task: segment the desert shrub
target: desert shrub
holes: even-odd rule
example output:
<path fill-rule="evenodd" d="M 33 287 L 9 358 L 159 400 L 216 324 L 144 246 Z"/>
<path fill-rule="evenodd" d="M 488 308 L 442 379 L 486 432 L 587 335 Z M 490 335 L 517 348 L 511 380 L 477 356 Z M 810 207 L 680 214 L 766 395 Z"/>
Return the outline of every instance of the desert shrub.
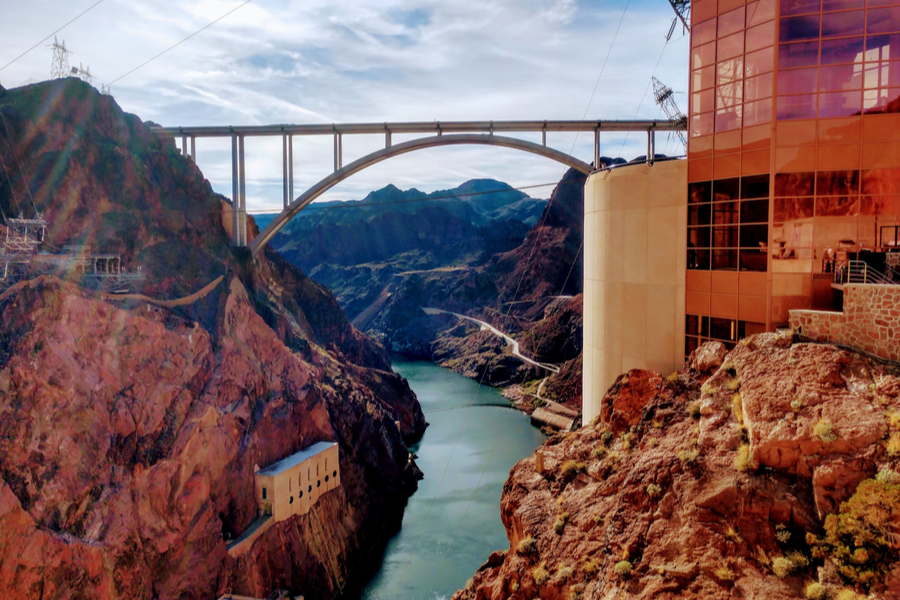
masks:
<path fill-rule="evenodd" d="M 699 449 L 695 447 L 691 448 L 687 448 L 683 450 L 678 453 L 678 457 L 682 462 L 690 464 L 694 462 L 699 455 Z"/>
<path fill-rule="evenodd" d="M 532 536 L 528 536 L 521 540 L 516 549 L 516 554 L 524 556 L 529 555 L 537 553 L 537 546 L 535 541 Z"/>
<path fill-rule="evenodd" d="M 621 442 L 621 446 L 623 450 L 629 450 L 632 446 L 636 437 L 636 433 L 630 432 L 625 434 L 620 438 Z"/>
<path fill-rule="evenodd" d="M 647 491 L 648 495 L 652 497 L 656 497 L 660 495 L 663 489 L 658 484 L 652 483 L 647 486 Z"/>
<path fill-rule="evenodd" d="M 803 407 L 803 402 L 799 399 L 801 398 L 794 398 L 790 403 L 791 408 L 795 412 L 799 412 Z"/>
<path fill-rule="evenodd" d="M 678 382 L 679 378 L 679 374 L 677 370 L 669 375 L 665 378 L 666 383 L 670 385 L 673 385 Z"/>
<path fill-rule="evenodd" d="M 596 459 L 600 459 L 608 453 L 608 449 L 604 446 L 598 446 L 593 449 L 592 456 Z"/>
<path fill-rule="evenodd" d="M 789 553 L 786 557 L 791 562 L 795 569 L 800 568 L 806 568 L 809 564 L 809 559 L 805 555 L 798 551 L 794 551 Z"/>
<path fill-rule="evenodd" d="M 652 448 L 656 447 L 659 443 L 659 439 L 657 438 L 650 438 L 645 441 L 645 443 L 648 448 Z"/>
<path fill-rule="evenodd" d="M 892 433 L 886 445 L 886 450 L 887 454 L 893 457 L 897 457 L 900 456 L 900 434 L 896 433 Z"/>
<path fill-rule="evenodd" d="M 787 543 L 791 537 L 791 532 L 784 525 L 780 524 L 776 526 L 775 536 L 778 541 L 782 543 Z"/>
<path fill-rule="evenodd" d="M 537 586 L 541 586 L 550 578 L 550 574 L 544 566 L 543 563 L 532 570 L 532 575 Z"/>
<path fill-rule="evenodd" d="M 693 418 L 698 420 L 701 416 L 701 401 L 695 401 L 689 403 L 686 407 L 687 413 Z"/>
<path fill-rule="evenodd" d="M 724 387 L 730 391 L 736 391 L 740 388 L 741 384 L 740 380 L 736 378 L 733 378 L 727 382 Z"/>
<path fill-rule="evenodd" d="M 836 600 L 866 600 L 866 596 L 861 595 L 856 593 L 855 590 L 848 588 L 844 588 L 839 591 L 836 597 Z"/>
<path fill-rule="evenodd" d="M 888 419 L 890 427 L 894 429 L 900 429 L 900 412 L 891 411 L 888 415 Z"/>
<path fill-rule="evenodd" d="M 556 533 L 560 535 L 563 533 L 565 526 L 569 517 L 569 512 L 564 512 L 559 514 L 553 526 Z"/>
<path fill-rule="evenodd" d="M 598 573 L 600 568 L 598 563 L 592 560 L 588 560 L 582 565 L 581 570 L 584 575 L 588 578 L 592 578 Z"/>
<path fill-rule="evenodd" d="M 614 437 L 612 432 L 608 430 L 604 430 L 601 434 L 600 439 L 601 437 L 601 441 L 605 444 L 608 444 L 613 438 Z"/>
<path fill-rule="evenodd" d="M 615 574 L 621 578 L 628 578 L 632 573 L 633 568 L 631 563 L 627 560 L 623 560 L 615 563 L 614 570 Z"/>
<path fill-rule="evenodd" d="M 751 464 L 750 446 L 747 444 L 742 444 L 737 451 L 734 460 L 733 465 L 736 470 L 743 472 L 750 470 Z"/>
<path fill-rule="evenodd" d="M 828 596 L 828 589 L 823 585 L 817 582 L 809 582 L 804 590 L 804 596 L 809 600 L 825 600 Z"/>
<path fill-rule="evenodd" d="M 773 573 L 780 578 L 786 578 L 794 568 L 793 562 L 789 559 L 785 557 L 779 557 L 772 559 L 771 566 Z"/>
<path fill-rule="evenodd" d="M 567 565 L 558 569 L 556 577 L 560 580 L 565 580 L 572 576 L 574 572 L 574 567 Z"/>
<path fill-rule="evenodd" d="M 897 472 L 887 468 L 886 468 L 879 471 L 876 476 L 875 480 L 883 483 L 894 484 L 900 484 L 900 476 Z"/>
<path fill-rule="evenodd" d="M 814 427 L 813 433 L 826 443 L 831 443 L 837 440 L 837 435 L 834 433 L 832 425 L 829 421 L 823 418 L 818 421 Z"/>
<path fill-rule="evenodd" d="M 729 525 L 725 531 L 725 536 L 735 543 L 739 543 L 743 541 L 737 529 L 733 525 Z"/>
<path fill-rule="evenodd" d="M 585 470 L 585 466 L 583 463 L 579 463 L 573 460 L 569 460 L 564 462 L 560 468 L 561 474 L 565 477 L 572 477 L 576 475 L 576 474 Z"/>
<path fill-rule="evenodd" d="M 732 569 L 727 565 L 727 564 L 723 563 L 714 569 L 713 574 L 719 579 L 725 581 L 732 581 L 735 579 L 735 575 Z"/>
<path fill-rule="evenodd" d="M 582 597 L 585 588 L 584 584 L 578 584 L 572 585 L 569 589 L 569 600 L 580 600 Z"/>
<path fill-rule="evenodd" d="M 742 405 L 742 397 L 740 393 L 735 393 L 732 397 L 732 412 L 737 422 L 742 425 L 744 424 Z"/>
<path fill-rule="evenodd" d="M 840 506 L 839 512 L 827 516 L 825 522 L 825 535 L 822 540 L 811 534 L 807 534 L 807 541 L 812 547 L 813 556 L 819 558 L 830 558 L 836 565 L 840 574 L 849 582 L 868 588 L 880 574 L 890 571 L 890 565 L 896 561 L 900 552 L 900 538 L 895 526 L 900 519 L 900 484 L 868 479 L 859 484 L 854 495 Z"/>

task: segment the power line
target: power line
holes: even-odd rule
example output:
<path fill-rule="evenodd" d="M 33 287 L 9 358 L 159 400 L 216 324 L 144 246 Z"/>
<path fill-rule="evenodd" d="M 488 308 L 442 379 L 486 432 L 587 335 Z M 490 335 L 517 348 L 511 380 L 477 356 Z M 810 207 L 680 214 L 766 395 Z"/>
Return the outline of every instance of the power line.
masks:
<path fill-rule="evenodd" d="M 236 11 L 252 1 L 253 0 L 246 0 L 246 1 L 195 32 L 146 61 L 110 82 L 107 86 L 108 87 L 134 72 L 170 51 L 210 27 Z"/>
<path fill-rule="evenodd" d="M 98 0 L 98 1 L 56 30 L 41 40 L 33 46 L 24 52 L 2 67 L 0 67 L 0 72 L 14 63 L 60 31 L 85 14 L 104 1 L 105 0 Z"/>

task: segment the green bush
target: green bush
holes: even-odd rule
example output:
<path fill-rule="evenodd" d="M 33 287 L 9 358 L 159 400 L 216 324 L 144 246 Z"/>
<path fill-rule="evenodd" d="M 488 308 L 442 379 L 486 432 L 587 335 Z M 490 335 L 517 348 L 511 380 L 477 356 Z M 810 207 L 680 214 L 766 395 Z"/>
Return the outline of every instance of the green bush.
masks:
<path fill-rule="evenodd" d="M 631 562 L 624 560 L 617 563 L 614 568 L 614 572 L 621 578 L 627 578 L 631 575 L 633 568 Z"/>
<path fill-rule="evenodd" d="M 900 484 L 882 480 L 869 479 L 860 483 L 852 497 L 841 505 L 838 513 L 827 515 L 825 522 L 825 535 L 822 540 L 811 534 L 807 534 L 807 541 L 812 546 L 813 556 L 820 558 L 830 558 L 836 565 L 840 574 L 849 582 L 868 588 L 881 574 L 889 571 L 892 564 L 897 561 L 900 550 L 900 538 L 897 534 L 896 523 L 900 521 Z"/>

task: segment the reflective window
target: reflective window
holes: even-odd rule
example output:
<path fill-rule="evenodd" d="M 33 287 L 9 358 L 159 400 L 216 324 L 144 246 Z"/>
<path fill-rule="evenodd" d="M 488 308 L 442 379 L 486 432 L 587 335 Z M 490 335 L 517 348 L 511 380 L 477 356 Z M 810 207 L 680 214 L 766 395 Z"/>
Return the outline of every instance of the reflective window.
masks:
<path fill-rule="evenodd" d="M 691 40 L 692 46 L 699 46 L 708 42 L 714 41 L 716 37 L 716 19 L 711 19 L 695 25 L 691 28 Z"/>
<path fill-rule="evenodd" d="M 741 32 L 719 39 L 717 43 L 717 59 L 719 61 L 735 57 L 743 54 L 744 48 L 744 34 Z"/>
<path fill-rule="evenodd" d="M 772 45 L 774 38 L 774 20 L 769 22 L 747 30 L 745 44 L 747 53 Z"/>
<path fill-rule="evenodd" d="M 712 87 L 715 82 L 715 65 L 710 65 L 700 69 L 692 73 L 692 89 L 695 91 Z"/>
<path fill-rule="evenodd" d="M 848 36 L 860 36 L 864 34 L 865 14 L 864 10 L 826 14 L 822 16 L 822 38 Z"/>
<path fill-rule="evenodd" d="M 842 90 L 859 89 L 863 87 L 864 73 L 861 65 L 857 64 L 843 65 L 821 67 L 819 74 L 819 91 L 835 91 Z"/>
<path fill-rule="evenodd" d="M 812 93 L 817 91 L 819 70 L 816 68 L 806 68 L 808 69 L 780 70 L 778 74 L 778 90 L 780 95 L 785 95 L 807 93 Z"/>
<path fill-rule="evenodd" d="M 819 117 L 825 118 L 847 116 L 859 114 L 862 108 L 862 93 L 859 89 L 855 91 L 851 91 L 832 93 L 824 93 L 819 95 Z"/>
<path fill-rule="evenodd" d="M 743 118 L 744 126 L 747 127 L 771 122 L 772 118 L 772 98 L 767 98 L 756 102 L 751 102 L 743 104 Z"/>
<path fill-rule="evenodd" d="M 862 62 L 864 46 L 862 37 L 842 39 L 830 40 L 824 40 L 821 45 L 821 64 L 825 65 L 843 63 L 849 63 Z"/>
<path fill-rule="evenodd" d="M 817 173 L 816 180 L 816 196 L 822 196 L 859 194 L 859 171 L 855 170 L 847 171 L 827 171 Z"/>
<path fill-rule="evenodd" d="M 716 43 L 712 42 L 693 49 L 692 52 L 692 69 L 696 69 L 713 64 L 715 61 Z"/>
<path fill-rule="evenodd" d="M 788 17 L 780 19 L 779 38 L 779 42 L 786 42 L 818 39 L 820 34 L 821 19 L 819 14 L 810 15 L 795 17 Z"/>
<path fill-rule="evenodd" d="M 716 111 L 715 116 L 715 131 L 727 131 L 740 128 L 742 124 L 742 106 L 736 106 L 734 107 Z"/>
<path fill-rule="evenodd" d="M 741 81 L 716 87 L 716 108 L 718 109 L 730 107 L 734 107 L 742 102 L 742 94 L 743 86 Z"/>
<path fill-rule="evenodd" d="M 692 94 L 691 99 L 691 112 L 694 114 L 712 111 L 715 109 L 715 98 L 713 88 Z"/>
<path fill-rule="evenodd" d="M 872 34 L 896 32 L 900 32 L 900 11 L 896 8 L 882 8 L 872 9 L 868 9 L 866 33 Z"/>
<path fill-rule="evenodd" d="M 854 9 L 859 7 L 864 3 L 859 0 L 823 0 L 823 4 L 822 8 L 823 12 Z"/>
<path fill-rule="evenodd" d="M 821 0 L 781 0 L 780 4 L 782 15 L 796 15 L 808 13 L 819 12 L 821 8 Z"/>
<path fill-rule="evenodd" d="M 774 194 L 776 197 L 781 196 L 812 196 L 814 191 L 815 173 L 811 172 L 801 172 L 797 173 L 784 173 L 776 174 Z M 777 218 L 775 220 L 787 220 Z M 779 209 L 776 204 L 776 211 Z"/>
<path fill-rule="evenodd" d="M 784 69 L 813 66 L 818 64 L 819 42 L 804 42 L 802 43 L 779 44 L 779 69 Z"/>
<path fill-rule="evenodd" d="M 774 19 L 775 15 L 775 0 L 756 0 L 758 1 L 748 3 L 746 8 L 747 14 L 746 20 L 748 28 Z"/>
<path fill-rule="evenodd" d="M 745 10 L 743 6 L 718 16 L 718 23 L 717 36 L 721 38 L 735 33 L 741 31 L 744 27 Z"/>
<path fill-rule="evenodd" d="M 773 70 L 774 51 L 772 46 L 752 53 L 746 54 L 744 58 L 745 62 L 745 76 L 749 77 L 766 73 Z"/>
<path fill-rule="evenodd" d="M 781 120 L 815 118 L 817 113 L 817 97 L 814 93 L 808 95 L 786 96 L 782 96 L 778 98 L 777 109 L 777 118 Z"/>
<path fill-rule="evenodd" d="M 762 200 L 747 201 L 741 203 L 741 210 L 740 219 L 742 223 L 768 223 L 768 214 L 769 202 L 767 198 Z"/>
<path fill-rule="evenodd" d="M 769 97 L 772 95 L 772 74 L 768 74 L 746 79 L 744 82 L 744 101 L 751 101 Z"/>
<path fill-rule="evenodd" d="M 716 73 L 716 85 L 719 85 L 740 80 L 743 76 L 743 61 L 740 57 L 724 61 L 717 64 Z"/>
<path fill-rule="evenodd" d="M 730 178 L 728 179 L 717 180 L 713 182 L 713 200 L 717 202 L 728 200 L 738 199 L 740 196 L 740 178 Z"/>

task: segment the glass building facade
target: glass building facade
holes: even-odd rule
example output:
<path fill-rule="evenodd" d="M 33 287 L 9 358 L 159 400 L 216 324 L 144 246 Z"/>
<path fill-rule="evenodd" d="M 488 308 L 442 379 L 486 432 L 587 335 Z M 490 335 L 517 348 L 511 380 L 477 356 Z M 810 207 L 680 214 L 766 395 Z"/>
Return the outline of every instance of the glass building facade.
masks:
<path fill-rule="evenodd" d="M 834 271 L 849 258 L 873 264 L 894 264 L 900 236 L 900 0 L 693 0 L 692 7 L 689 113 L 687 251 L 685 310 L 685 354 L 707 339 L 722 340 L 729 348 L 741 337 L 787 324 L 789 309 L 832 309 Z"/>

